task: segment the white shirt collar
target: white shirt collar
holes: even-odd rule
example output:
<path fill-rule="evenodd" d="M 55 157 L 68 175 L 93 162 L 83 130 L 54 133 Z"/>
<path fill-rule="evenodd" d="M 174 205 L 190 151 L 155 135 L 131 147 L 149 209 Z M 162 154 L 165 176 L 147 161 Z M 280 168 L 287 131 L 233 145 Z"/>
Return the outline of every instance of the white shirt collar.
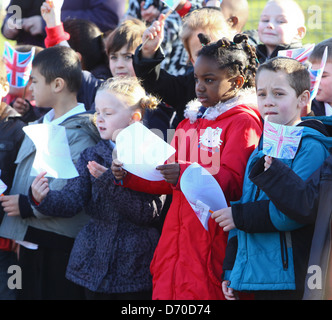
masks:
<path fill-rule="evenodd" d="M 78 103 L 77 106 L 72 109 L 60 117 L 54 120 L 53 121 L 54 115 L 54 111 L 53 109 L 51 110 L 46 114 L 45 115 L 43 119 L 43 123 L 57 125 L 61 124 L 64 121 L 68 118 L 72 116 L 86 111 L 85 107 L 83 103 Z"/>
<path fill-rule="evenodd" d="M 325 102 L 324 104 L 325 108 L 325 112 L 326 116 L 331 116 L 332 114 L 332 106 L 329 104 Z"/>

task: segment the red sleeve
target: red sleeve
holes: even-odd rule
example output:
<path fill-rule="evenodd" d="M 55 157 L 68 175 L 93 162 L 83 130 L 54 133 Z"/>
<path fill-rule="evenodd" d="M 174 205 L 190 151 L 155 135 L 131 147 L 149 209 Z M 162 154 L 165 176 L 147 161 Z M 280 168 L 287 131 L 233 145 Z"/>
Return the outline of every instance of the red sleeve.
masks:
<path fill-rule="evenodd" d="M 190 10 L 192 6 L 191 2 L 187 1 L 186 1 L 185 5 L 179 10 L 177 10 L 177 12 L 181 17 L 181 18 L 185 16 Z"/>
<path fill-rule="evenodd" d="M 157 181 L 151 181 L 144 179 L 132 174 L 128 173 L 126 177 L 123 180 L 123 186 L 132 190 L 152 194 L 172 194 L 172 189 L 171 184 L 166 182 L 165 180 Z"/>
<path fill-rule="evenodd" d="M 46 37 L 44 43 L 45 41 L 45 45 L 47 49 L 48 48 L 56 45 L 63 41 L 71 39 L 69 33 L 65 32 L 64 29 L 62 22 L 61 24 L 55 27 L 51 28 L 45 28 L 47 36 Z"/>
<path fill-rule="evenodd" d="M 258 144 L 262 131 L 262 127 L 260 123 L 249 115 L 243 115 L 245 116 L 237 115 L 238 119 L 234 123 L 227 132 L 225 138 L 225 145 L 220 160 L 220 169 L 216 175 L 214 176 L 220 185 L 228 201 L 234 201 L 239 200 L 242 194 L 242 189 L 244 176 L 247 163 L 250 156 Z"/>

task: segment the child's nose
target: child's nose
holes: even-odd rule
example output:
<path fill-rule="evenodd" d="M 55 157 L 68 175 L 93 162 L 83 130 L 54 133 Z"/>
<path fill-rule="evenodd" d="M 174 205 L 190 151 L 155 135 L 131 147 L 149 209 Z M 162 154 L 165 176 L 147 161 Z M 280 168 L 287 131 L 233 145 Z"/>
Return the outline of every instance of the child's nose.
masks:
<path fill-rule="evenodd" d="M 197 80 L 196 84 L 195 88 L 196 86 L 196 91 L 201 92 L 202 92 L 206 89 L 205 88 L 201 82 Z"/>

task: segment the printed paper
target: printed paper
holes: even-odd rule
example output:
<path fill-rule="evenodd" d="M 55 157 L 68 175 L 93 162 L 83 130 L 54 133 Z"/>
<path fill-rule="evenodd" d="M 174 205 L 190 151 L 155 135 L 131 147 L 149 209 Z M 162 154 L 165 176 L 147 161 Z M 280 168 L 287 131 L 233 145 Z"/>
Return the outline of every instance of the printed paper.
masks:
<path fill-rule="evenodd" d="M 220 186 L 216 180 L 207 170 L 197 163 L 193 163 L 183 172 L 180 182 L 180 188 L 195 213 L 205 229 L 208 230 L 208 221 L 213 211 L 228 207 L 224 194 Z"/>

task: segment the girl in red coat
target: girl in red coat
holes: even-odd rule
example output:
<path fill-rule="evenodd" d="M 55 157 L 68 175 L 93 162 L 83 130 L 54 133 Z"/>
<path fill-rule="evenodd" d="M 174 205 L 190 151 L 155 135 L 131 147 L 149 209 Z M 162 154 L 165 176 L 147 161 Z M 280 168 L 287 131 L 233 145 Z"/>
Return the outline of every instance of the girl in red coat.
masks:
<path fill-rule="evenodd" d="M 161 237 L 155 252 L 151 267 L 153 278 L 153 299 L 224 299 L 221 287 L 221 274 L 227 239 L 227 234 L 210 218 L 208 222 L 208 232 L 202 225 L 180 189 L 181 175 L 190 164 L 197 162 L 209 171 L 219 183 L 228 202 L 240 199 L 245 168 L 248 158 L 258 143 L 262 130 L 262 123 L 256 107 L 256 98 L 254 86 L 254 80 L 256 69 L 256 58 L 255 51 L 247 42 L 247 35 L 235 35 L 233 43 L 225 38 L 209 45 L 205 36 L 200 33 L 199 37 L 203 46 L 198 55 L 194 68 L 197 100 L 189 104 L 185 112 L 186 119 L 181 122 L 177 128 L 172 143 L 176 150 L 175 156 L 168 160 L 166 164 L 157 167 L 164 177 L 164 181 L 147 181 L 126 172 L 117 161 L 113 161 L 112 168 L 114 176 L 129 188 L 150 193 L 167 193 L 173 195 L 172 202 L 164 223 Z"/>

